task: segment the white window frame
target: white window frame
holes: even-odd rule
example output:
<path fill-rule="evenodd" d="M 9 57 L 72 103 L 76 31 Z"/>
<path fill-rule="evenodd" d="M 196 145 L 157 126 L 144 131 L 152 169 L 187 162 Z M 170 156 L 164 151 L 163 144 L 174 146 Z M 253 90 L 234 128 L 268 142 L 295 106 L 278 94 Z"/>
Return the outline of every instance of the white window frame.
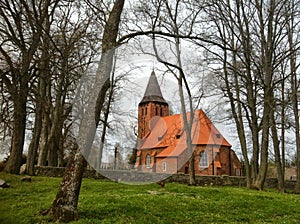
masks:
<path fill-rule="evenodd" d="M 150 168 L 151 161 L 151 157 L 150 154 L 147 154 L 146 157 L 146 168 Z"/>
<path fill-rule="evenodd" d="M 204 151 L 201 151 L 199 157 L 199 167 L 202 168 L 207 168 L 209 164 L 208 154 Z"/>

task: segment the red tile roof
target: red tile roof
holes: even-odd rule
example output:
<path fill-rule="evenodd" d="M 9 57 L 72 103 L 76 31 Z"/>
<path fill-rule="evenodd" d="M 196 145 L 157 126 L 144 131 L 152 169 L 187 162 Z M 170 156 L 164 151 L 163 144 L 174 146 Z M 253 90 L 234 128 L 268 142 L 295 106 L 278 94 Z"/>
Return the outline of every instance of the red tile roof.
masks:
<path fill-rule="evenodd" d="M 153 125 L 149 125 L 153 127 L 153 128 L 145 137 L 141 142 L 139 149 L 143 149 L 164 148 L 164 150 L 155 157 L 166 157 L 179 156 L 186 148 L 186 134 L 183 128 L 183 120 L 182 115 L 178 114 L 169 116 L 163 117 L 156 117 L 152 119 Z M 228 142 L 217 129 L 206 115 L 202 110 L 196 110 L 194 114 L 194 120 L 192 128 L 192 141 L 193 145 L 212 145 L 231 146 Z M 188 113 L 188 119 L 191 113 Z"/>

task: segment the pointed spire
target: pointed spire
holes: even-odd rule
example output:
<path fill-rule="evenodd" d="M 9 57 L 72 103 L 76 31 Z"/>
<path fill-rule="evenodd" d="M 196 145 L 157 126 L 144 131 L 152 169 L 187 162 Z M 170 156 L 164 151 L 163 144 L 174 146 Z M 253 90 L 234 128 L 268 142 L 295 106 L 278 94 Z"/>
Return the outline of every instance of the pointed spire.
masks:
<path fill-rule="evenodd" d="M 163 97 L 161 91 L 160 86 L 159 86 L 157 78 L 155 74 L 154 69 L 153 69 L 149 79 L 147 87 L 142 100 L 141 103 L 153 101 L 154 102 L 159 102 L 166 103 L 166 102 Z"/>

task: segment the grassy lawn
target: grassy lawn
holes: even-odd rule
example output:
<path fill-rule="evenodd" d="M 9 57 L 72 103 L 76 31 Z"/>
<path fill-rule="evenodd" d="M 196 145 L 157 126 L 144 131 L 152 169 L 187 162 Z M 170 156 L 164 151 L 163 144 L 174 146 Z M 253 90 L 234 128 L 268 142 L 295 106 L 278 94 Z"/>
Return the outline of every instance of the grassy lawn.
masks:
<path fill-rule="evenodd" d="M 300 223 L 300 195 L 286 194 L 279 193 L 273 190 L 269 190 L 262 192 L 255 191 L 239 187 L 192 187 L 173 183 L 169 183 L 163 188 L 156 184 L 144 185 L 130 185 L 120 184 L 108 181 L 88 179 L 84 179 L 83 182 L 79 202 L 80 220 L 72 223 Z M 39 211 L 49 208 L 56 194 L 61 178 L 37 177 L 33 177 L 32 183 L 21 182 L 19 176 L 0 173 L 0 178 L 6 180 L 11 186 L 11 188 L 0 190 L 0 223 L 51 223 L 49 217 L 45 217 L 38 215 Z"/>

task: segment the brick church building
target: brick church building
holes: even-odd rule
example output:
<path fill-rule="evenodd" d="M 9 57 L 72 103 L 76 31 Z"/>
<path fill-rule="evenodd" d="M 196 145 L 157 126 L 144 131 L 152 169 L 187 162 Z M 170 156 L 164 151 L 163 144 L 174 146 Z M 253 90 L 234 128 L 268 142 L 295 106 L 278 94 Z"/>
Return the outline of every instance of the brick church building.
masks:
<path fill-rule="evenodd" d="M 170 173 L 189 173 L 189 159 L 192 153 L 187 149 L 186 138 L 186 134 L 184 130 L 182 115 L 180 114 L 169 115 L 169 108 L 168 104 L 163 97 L 154 71 L 152 71 L 144 96 L 138 106 L 138 136 L 139 140 L 135 168 L 140 171 L 147 172 Z M 191 132 L 195 166 L 195 173 L 206 175 L 221 175 L 242 176 L 242 165 L 235 153 L 231 148 L 231 144 L 226 140 L 202 110 L 196 110 L 194 113 L 194 119 Z"/>

